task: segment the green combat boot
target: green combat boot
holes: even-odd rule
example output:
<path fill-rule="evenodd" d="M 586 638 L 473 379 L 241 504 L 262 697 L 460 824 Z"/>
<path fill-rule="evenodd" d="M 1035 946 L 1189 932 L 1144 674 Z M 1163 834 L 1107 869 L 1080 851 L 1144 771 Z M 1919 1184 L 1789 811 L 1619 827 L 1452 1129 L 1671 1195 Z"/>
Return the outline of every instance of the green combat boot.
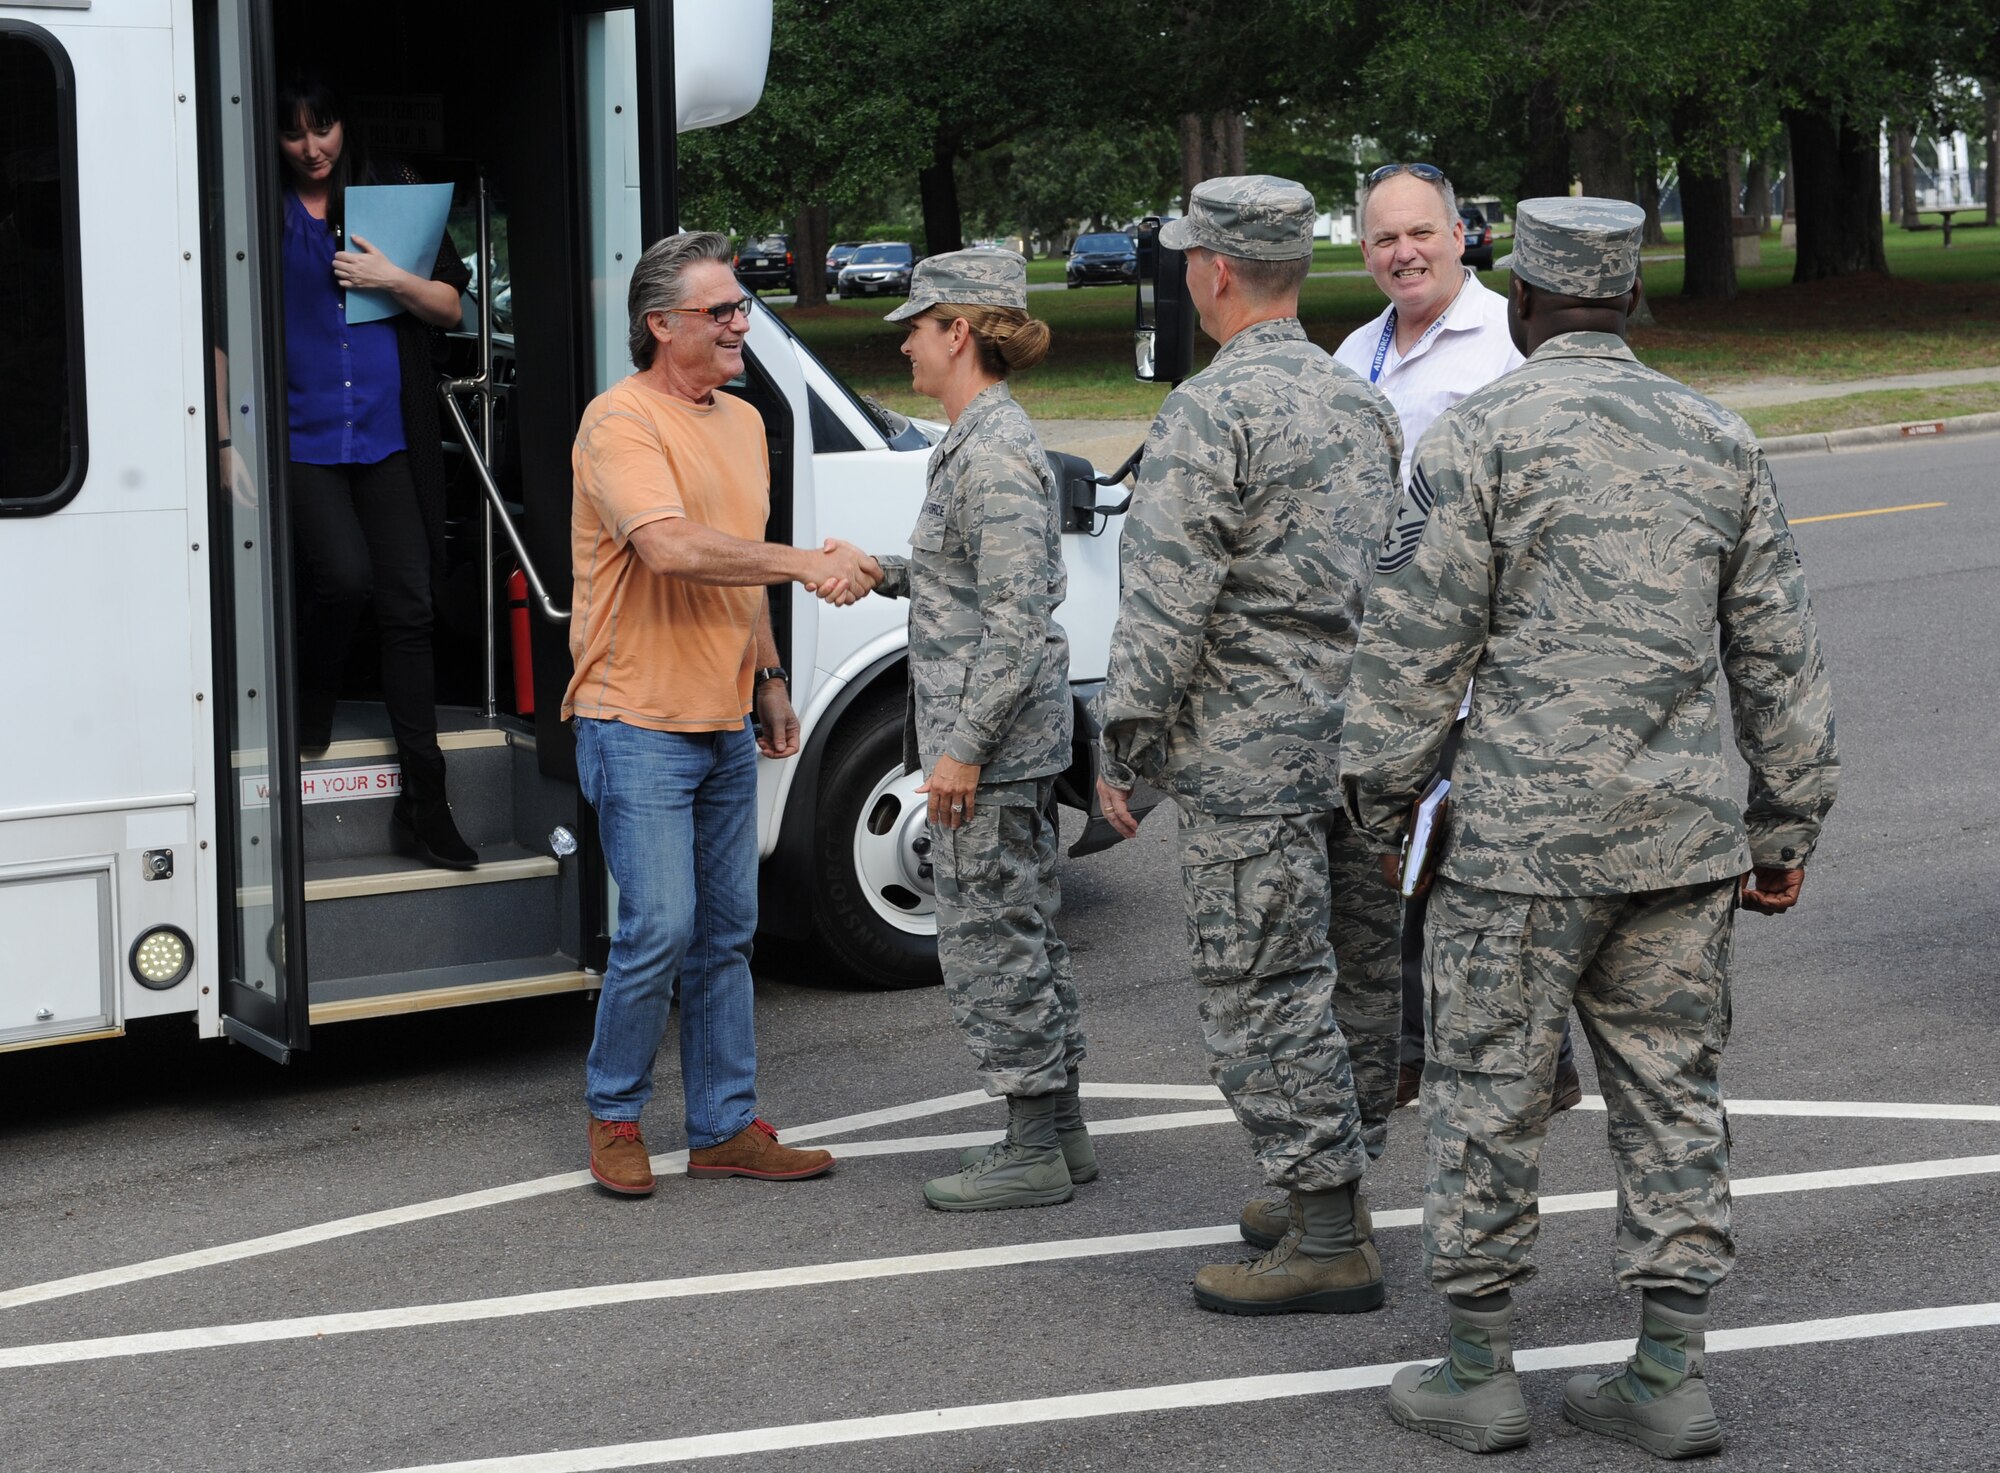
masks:
<path fill-rule="evenodd" d="M 1274 1198 L 1255 1198 L 1245 1204 L 1239 1218 L 1239 1234 L 1248 1245 L 1266 1251 L 1275 1246 L 1290 1228 L 1290 1194 L 1280 1194 Z M 1372 1219 L 1364 1197 L 1357 1192 L 1354 1200 L 1355 1234 L 1358 1239 L 1372 1239 L 1373 1231 Z"/>
<path fill-rule="evenodd" d="M 1293 1313 L 1358 1313 L 1378 1308 L 1386 1299 L 1379 1257 L 1373 1243 L 1362 1231 L 1356 1182 L 1329 1190 L 1291 1193 L 1289 1229 L 1262 1257 L 1246 1263 L 1204 1266 L 1194 1280 L 1194 1295 L 1201 1307 L 1219 1312 L 1246 1315 Z"/>
<path fill-rule="evenodd" d="M 1093 1145 L 1082 1116 L 1079 1092 L 1080 1085 L 1077 1071 L 1071 1070 L 1064 1088 L 1056 1093 L 1055 1128 L 1058 1142 L 1073 1184 L 1082 1185 L 1095 1180 L 1099 1173 Z M 961 1151 L 959 1161 L 961 1169 L 977 1163 L 990 1148 L 975 1145 Z"/>
<path fill-rule="evenodd" d="M 1529 1417 L 1513 1365 L 1510 1339 L 1511 1295 L 1505 1292 L 1477 1299 L 1451 1296 L 1449 1355 L 1445 1360 L 1429 1366 L 1407 1366 L 1395 1373 L 1390 1386 L 1391 1411 L 1398 1423 L 1475 1453 L 1492 1453 L 1522 1446 L 1529 1441 Z"/>
<path fill-rule="evenodd" d="M 954 1174 L 926 1181 L 923 1191 L 928 1206 L 943 1211 L 976 1211 L 1047 1206 L 1069 1201 L 1074 1189 L 1054 1124 L 1060 1094 L 1008 1097 L 1009 1125 L 1005 1138 L 975 1155 L 975 1159 Z"/>
<path fill-rule="evenodd" d="M 1644 1295 L 1641 1331 L 1634 1354 L 1621 1370 L 1611 1375 L 1581 1374 L 1568 1380 L 1563 1413 L 1567 1420 L 1586 1430 L 1634 1443 L 1660 1458 L 1675 1459 L 1713 1454 L 1724 1443 L 1705 1383 L 1703 1365 L 1707 1319 L 1706 1297 L 1675 1290 L 1648 1291 Z"/>

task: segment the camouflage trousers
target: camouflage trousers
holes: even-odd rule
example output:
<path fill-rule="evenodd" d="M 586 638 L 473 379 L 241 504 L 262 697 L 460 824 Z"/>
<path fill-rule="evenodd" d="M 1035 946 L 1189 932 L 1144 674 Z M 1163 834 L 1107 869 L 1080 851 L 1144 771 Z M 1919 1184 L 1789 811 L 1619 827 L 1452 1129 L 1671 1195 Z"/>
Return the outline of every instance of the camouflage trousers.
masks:
<path fill-rule="evenodd" d="M 1573 1003 L 1592 1046 L 1608 1112 L 1607 1132 L 1618 1180 L 1616 1274 L 1625 1287 L 1706 1290 L 1727 1275 L 1734 1258 L 1727 1163 L 1728 1132 L 1717 1072 L 1730 1027 L 1729 962 L 1734 913 L 1735 881 L 1618 896 L 1569 898 L 1492 892 L 1441 879 L 1431 895 L 1424 961 L 1428 1061 L 1422 1090 L 1430 1159 L 1422 1234 L 1432 1281 L 1446 1292 L 1478 1295 L 1510 1287 L 1533 1276 L 1531 1254 L 1539 1225 L 1538 1170 L 1565 1016 Z"/>
<path fill-rule="evenodd" d="M 955 1019 L 974 1056 L 982 1083 L 994 1095 L 1039 1095 L 1059 1090 L 1086 1052 L 1068 952 L 1054 925 L 1062 901 L 1056 869 L 1059 834 L 1049 815 L 1053 778 L 980 787 L 971 819 L 958 829 L 930 826 L 941 961 L 945 988 Z"/>
<path fill-rule="evenodd" d="M 1327 816 L 1317 813 L 1240 818 L 1182 810 L 1180 844 L 1191 965 L 1200 990 L 1199 1013 L 1213 1079 L 1252 1138 L 1254 1153 L 1271 1185 L 1321 1191 L 1360 1178 L 1367 1162 L 1347 1045 L 1336 1013 Z"/>
<path fill-rule="evenodd" d="M 1331 927 L 1330 934 L 1336 966 L 1335 1011 L 1347 1044 L 1365 1146 L 1370 1160 L 1379 1159 L 1386 1148 L 1390 1117 L 1393 1113 L 1400 1062 L 1402 901 L 1397 891 L 1384 880 L 1373 850 L 1338 810 L 1330 816 L 1328 835 Z"/>

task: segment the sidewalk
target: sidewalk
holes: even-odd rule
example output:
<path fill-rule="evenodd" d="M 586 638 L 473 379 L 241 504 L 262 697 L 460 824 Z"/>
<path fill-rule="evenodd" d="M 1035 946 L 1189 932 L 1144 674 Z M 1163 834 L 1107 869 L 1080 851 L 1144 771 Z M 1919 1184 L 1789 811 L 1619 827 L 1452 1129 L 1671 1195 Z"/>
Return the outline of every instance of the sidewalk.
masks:
<path fill-rule="evenodd" d="M 2000 383 L 2000 366 L 1982 368 L 1884 376 L 1827 383 L 1782 379 L 1757 380 L 1714 390 L 1708 396 L 1727 407 L 1739 410 L 1838 398 L 1876 391 L 1931 388 L 1970 384 Z M 1106 473 L 1115 468 L 1142 442 L 1151 421 L 1118 420 L 1037 419 L 1036 427 L 1046 447 L 1084 456 Z M 1785 436 L 1766 442 L 1767 450 L 1822 449 L 1844 442 L 1837 437 L 1853 437 L 1852 443 L 1897 438 L 1894 426 L 1818 434 Z M 1963 429 L 1989 428 L 1990 415 L 1963 416 Z"/>

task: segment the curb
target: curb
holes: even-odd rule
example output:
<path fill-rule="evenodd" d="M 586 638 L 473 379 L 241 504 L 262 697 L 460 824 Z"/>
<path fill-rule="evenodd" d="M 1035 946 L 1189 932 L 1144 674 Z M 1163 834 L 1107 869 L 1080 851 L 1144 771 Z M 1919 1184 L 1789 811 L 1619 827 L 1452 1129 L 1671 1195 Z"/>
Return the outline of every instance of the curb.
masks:
<path fill-rule="evenodd" d="M 1988 412 L 1940 419 L 1858 427 L 1829 432 L 1801 434 L 1775 437 L 1759 442 L 1767 455 L 1838 451 L 1851 448 L 1934 438 L 1948 433 L 1956 435 L 2000 430 L 2000 412 Z"/>

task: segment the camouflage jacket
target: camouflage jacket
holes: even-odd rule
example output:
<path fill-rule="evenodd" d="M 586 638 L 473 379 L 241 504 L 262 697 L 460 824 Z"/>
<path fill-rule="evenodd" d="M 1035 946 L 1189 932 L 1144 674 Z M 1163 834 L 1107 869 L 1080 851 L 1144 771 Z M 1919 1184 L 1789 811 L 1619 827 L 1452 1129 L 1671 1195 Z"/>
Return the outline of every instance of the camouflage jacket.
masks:
<path fill-rule="evenodd" d="M 877 592 L 910 599 L 910 677 L 904 741 L 906 770 L 928 772 L 941 754 L 982 767 L 982 785 L 1058 774 L 1070 765 L 1073 716 L 1069 689 L 1067 638 L 1053 614 L 1066 595 L 1057 485 L 1028 418 L 1002 382 L 984 390 L 967 405 L 930 457 L 925 500 L 910 538 L 911 557 L 879 557 L 885 577 Z"/>
<path fill-rule="evenodd" d="M 1832 701 L 1800 561 L 1763 454 L 1741 418 L 1640 363 L 1615 335 L 1575 332 L 1550 339 L 1522 367 L 1447 411 L 1425 436 L 1392 533 L 1383 548 L 1352 679 L 1341 763 L 1348 813 L 1379 842 L 1391 842 L 1432 769 L 1468 676 L 1477 676 L 1468 725 L 1458 752 L 1443 874 L 1470 885 L 1517 893 L 1580 896 L 1627 893 L 1723 880 L 1756 865 L 1801 866 L 1811 853 L 1838 781 Z M 1720 734 L 1722 677 L 1729 683 L 1737 746 L 1751 770 L 1747 808 L 1729 797 Z"/>
<path fill-rule="evenodd" d="M 1099 707 L 1104 775 L 1116 786 L 1129 788 L 1135 773 L 1205 812 L 1233 816 L 1328 810 L 1339 803 L 1335 764 L 1345 686 L 1371 568 L 1399 492 L 1400 435 L 1396 415 L 1381 394 L 1308 340 L 1298 320 L 1289 318 L 1255 324 L 1229 339 L 1206 369 L 1169 394 L 1149 433 L 1121 546 L 1121 603 Z"/>

